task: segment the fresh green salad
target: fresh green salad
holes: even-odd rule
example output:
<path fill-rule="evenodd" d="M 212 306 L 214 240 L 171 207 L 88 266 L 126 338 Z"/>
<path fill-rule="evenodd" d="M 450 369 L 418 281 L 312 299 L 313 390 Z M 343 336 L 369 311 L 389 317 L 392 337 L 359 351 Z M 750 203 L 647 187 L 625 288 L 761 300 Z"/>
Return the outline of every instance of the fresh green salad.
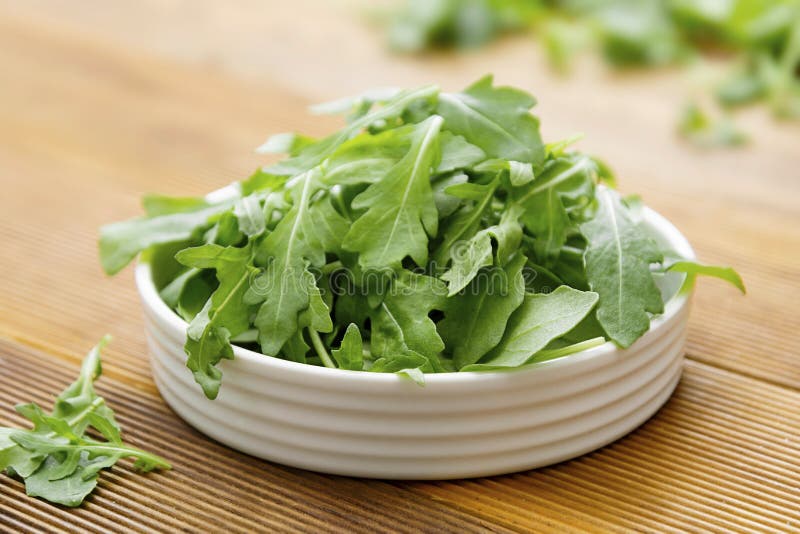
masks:
<path fill-rule="evenodd" d="M 121 439 L 121 431 L 113 412 L 104 399 L 95 392 L 93 383 L 101 375 L 101 350 L 109 340 L 106 336 L 84 359 L 78 379 L 57 397 L 53 410 L 48 414 L 39 405 L 32 403 L 16 405 L 16 411 L 34 424 L 33 429 L 0 428 L 0 470 L 24 480 L 27 494 L 58 504 L 72 507 L 80 505 L 96 486 L 100 471 L 111 467 L 123 458 L 134 458 L 134 467 L 142 471 L 170 468 L 170 464 L 156 455 L 125 445 Z M 89 430 L 105 439 L 98 439 L 88 434 Z"/>
<path fill-rule="evenodd" d="M 609 340 L 626 348 L 644 333 L 689 273 L 719 276 L 744 289 L 738 275 L 732 269 L 703 266 L 676 255 L 645 222 L 639 200 L 621 197 L 613 190 L 611 173 L 603 162 L 569 149 L 570 140 L 546 144 L 541 139 L 538 119 L 529 112 L 536 100 L 519 89 L 495 86 L 488 75 L 460 93 L 447 93 L 432 85 L 411 90 L 374 92 L 316 107 L 317 112 L 345 112 L 347 125 L 321 140 L 293 133 L 270 137 L 260 151 L 288 153 L 288 157 L 236 184 L 230 194 L 201 198 L 145 197 L 145 217 L 108 225 L 101 230 L 100 255 L 104 270 L 113 275 L 144 250 L 163 300 L 188 323 L 186 345 L 187 365 L 209 399 L 217 396 L 223 374 L 217 366 L 222 358 L 233 358 L 232 343 L 290 361 L 356 371 L 400 373 L 421 383 L 424 373 L 514 368 L 580 351 Z"/>

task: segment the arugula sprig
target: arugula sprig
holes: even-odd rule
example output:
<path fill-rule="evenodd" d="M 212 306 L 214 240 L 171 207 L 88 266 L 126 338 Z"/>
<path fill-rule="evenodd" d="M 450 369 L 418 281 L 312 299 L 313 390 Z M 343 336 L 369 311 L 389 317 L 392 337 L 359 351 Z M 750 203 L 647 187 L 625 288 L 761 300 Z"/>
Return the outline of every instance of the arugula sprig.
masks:
<path fill-rule="evenodd" d="M 57 397 L 52 411 L 49 415 L 35 403 L 17 405 L 15 410 L 33 423 L 33 429 L 0 428 L 0 470 L 6 470 L 10 476 L 17 476 L 24 479 L 28 495 L 42 498 L 51 502 L 72 507 L 80 505 L 96 486 L 100 471 L 113 465 L 123 458 L 134 458 L 134 467 L 145 472 L 155 469 L 169 469 L 171 465 L 158 456 L 126 445 L 122 442 L 120 428 L 115 419 L 113 410 L 107 405 L 105 399 L 95 392 L 93 383 L 101 375 L 101 351 L 110 339 L 107 335 L 91 351 L 83 361 L 78 379 Z M 94 439 L 86 434 L 90 429 L 102 436 L 105 440 Z"/>
<path fill-rule="evenodd" d="M 189 323 L 185 347 L 188 367 L 209 399 L 220 394 L 221 360 L 233 357 L 233 344 L 241 344 L 278 358 L 352 371 L 392 372 L 422 384 L 424 373 L 514 368 L 568 355 L 610 339 L 624 348 L 639 339 L 684 278 L 704 273 L 741 285 L 731 270 L 700 265 L 666 251 L 639 217 L 640 204 L 609 189 L 614 176 L 603 162 L 568 148 L 576 138 L 544 144 L 537 119 L 530 111 L 536 99 L 519 89 L 495 86 L 489 75 L 459 93 L 446 93 L 433 86 L 403 91 L 372 91 L 319 108 L 346 114 L 347 125 L 319 141 L 298 134 L 278 134 L 263 144 L 261 151 L 285 150 L 289 158 L 257 171 L 221 200 L 147 197 L 145 217 L 103 228 L 100 252 L 106 270 L 113 274 L 135 250 L 144 250 L 164 301 Z"/>

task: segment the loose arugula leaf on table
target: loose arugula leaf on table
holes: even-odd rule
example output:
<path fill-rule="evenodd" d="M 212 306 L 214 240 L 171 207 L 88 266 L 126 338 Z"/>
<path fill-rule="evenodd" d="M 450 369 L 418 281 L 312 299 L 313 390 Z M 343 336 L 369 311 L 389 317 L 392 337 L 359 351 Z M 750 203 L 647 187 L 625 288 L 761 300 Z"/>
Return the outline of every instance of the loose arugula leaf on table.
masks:
<path fill-rule="evenodd" d="M 403 91 L 368 92 L 327 106 L 326 111 L 347 112 L 347 123 L 340 131 L 318 140 L 294 134 L 270 138 L 261 151 L 284 151 L 289 157 L 203 199 L 148 197 L 146 218 L 105 228 L 100 255 L 109 271 L 117 270 L 143 248 L 161 298 L 187 322 L 187 365 L 209 399 L 220 392 L 220 360 L 234 357 L 234 345 L 258 346 L 263 354 L 298 363 L 359 371 L 394 373 L 422 384 L 426 373 L 512 368 L 572 354 L 611 339 L 621 346 L 629 345 L 649 328 L 651 316 L 660 312 L 674 291 L 663 282 L 681 281 L 666 270 L 715 275 L 737 284 L 734 272 L 689 262 L 670 253 L 665 263 L 636 204 L 597 184 L 613 182 L 613 174 L 602 161 L 570 149 L 572 139 L 544 145 L 531 109 L 536 99 L 517 89 L 494 86 L 488 75 L 460 93 L 446 93 L 433 86 Z M 73 454 L 65 468 L 93 461 Z"/>
<path fill-rule="evenodd" d="M 78 379 L 57 397 L 52 413 L 46 414 L 36 403 L 16 405 L 17 412 L 29 419 L 34 425 L 32 429 L 0 428 L 0 470 L 5 470 L 11 475 L 24 479 L 28 495 L 42 498 L 54 503 L 72 507 L 80 505 L 96 486 L 100 471 L 113 465 L 123 458 L 135 458 L 134 467 L 143 471 L 155 469 L 169 469 L 170 465 L 158 456 L 123 444 L 113 411 L 94 390 L 94 382 L 101 374 L 101 351 L 109 339 L 107 335 L 84 359 Z M 104 437 L 106 442 L 89 437 L 85 434 L 90 428 Z"/>
<path fill-rule="evenodd" d="M 736 127 L 729 117 L 723 116 L 714 119 L 694 104 L 690 104 L 684 111 L 678 127 L 680 135 L 695 144 L 702 146 L 736 146 L 747 142 L 747 136 Z"/>

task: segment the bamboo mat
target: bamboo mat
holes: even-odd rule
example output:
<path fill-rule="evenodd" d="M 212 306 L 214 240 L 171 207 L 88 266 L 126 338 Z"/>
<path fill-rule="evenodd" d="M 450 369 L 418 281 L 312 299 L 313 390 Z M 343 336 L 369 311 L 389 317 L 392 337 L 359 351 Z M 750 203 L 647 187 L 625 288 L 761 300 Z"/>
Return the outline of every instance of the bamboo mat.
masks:
<path fill-rule="evenodd" d="M 388 57 L 352 2 L 315 0 L 212 2 L 208 0 L 123 3 L 36 1 L 0 3 L 0 257 L 0 425 L 21 424 L 11 406 L 24 400 L 46 403 L 71 380 L 84 353 L 106 332 L 113 335 L 98 388 L 115 408 L 130 444 L 154 450 L 175 464 L 172 471 L 141 476 L 122 464 L 102 476 L 98 490 L 81 509 L 67 510 L 25 497 L 21 483 L 0 477 L 0 531 L 427 531 L 800 531 L 800 208 L 800 127 L 774 123 L 756 109 L 741 118 L 755 142 L 743 151 L 697 151 L 674 140 L 674 121 L 686 92 L 684 75 L 670 71 L 613 76 L 591 62 L 567 79 L 553 78 L 528 38 L 511 39 L 466 56 L 437 55 L 421 59 Z M 200 435 L 176 417 L 158 396 L 147 366 L 140 313 L 130 270 L 111 280 L 100 272 L 96 255 L 96 230 L 99 224 L 138 214 L 138 197 L 147 190 L 186 195 L 201 194 L 247 175 L 264 160 L 251 152 L 268 134 L 295 129 L 318 135 L 336 126 L 336 119 L 308 116 L 305 106 L 377 85 L 410 85 L 433 81 L 455 90 L 489 70 L 502 82 L 523 86 L 536 94 L 547 140 L 585 131 L 581 149 L 603 156 L 616 169 L 623 192 L 637 192 L 684 231 L 704 261 L 736 265 L 750 290 L 745 298 L 716 281 L 703 280 L 694 301 L 685 374 L 672 400 L 642 428 L 600 451 L 556 466 L 509 476 L 453 482 L 398 483 L 333 477 L 287 468 L 239 454 Z"/>

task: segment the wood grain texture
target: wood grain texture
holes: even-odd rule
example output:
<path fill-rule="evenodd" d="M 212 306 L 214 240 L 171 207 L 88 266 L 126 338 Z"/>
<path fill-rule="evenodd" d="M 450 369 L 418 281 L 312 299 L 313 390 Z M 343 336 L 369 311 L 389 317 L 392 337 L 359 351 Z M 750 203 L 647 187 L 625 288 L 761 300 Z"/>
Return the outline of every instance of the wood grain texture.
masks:
<path fill-rule="evenodd" d="M 114 335 L 99 388 L 119 413 L 128 441 L 167 456 L 176 469 L 140 477 L 124 465 L 104 474 L 98 492 L 79 510 L 65 510 L 25 497 L 20 483 L 0 477 L 0 531 L 114 530 L 349 531 L 800 531 L 800 209 L 800 130 L 796 125 L 774 124 L 756 110 L 741 117 L 756 142 L 745 150 L 700 152 L 681 144 L 673 135 L 674 119 L 689 90 L 681 73 L 667 72 L 613 76 L 591 61 L 568 79 L 553 78 L 529 39 L 511 39 L 466 56 L 440 54 L 425 58 L 391 58 L 379 45 L 379 36 L 358 19 L 358 2 L 303 0 L 286 3 L 243 0 L 223 4 L 209 0 L 123 3 L 30 0 L 26 2 L 0 1 L 0 232 L 0 425 L 22 423 L 10 407 L 21 400 L 46 403 L 72 378 L 84 353 L 107 331 Z M 715 280 L 699 284 L 691 322 L 686 373 L 673 399 L 643 428 L 592 455 L 545 469 L 503 477 L 444 483 L 396 483 L 323 476 L 255 460 L 206 439 L 179 420 L 160 400 L 147 369 L 140 314 L 130 271 L 110 280 L 101 274 L 96 255 L 96 229 L 100 224 L 137 214 L 140 193 L 201 194 L 244 176 L 264 160 L 251 151 L 267 134 L 296 129 L 318 136 L 336 126 L 336 119 L 308 116 L 304 106 L 376 85 L 405 85 L 433 81 L 454 90 L 491 69 L 501 82 L 527 87 L 538 96 L 545 135 L 551 140 L 579 130 L 588 134 L 581 147 L 612 162 L 625 192 L 637 191 L 685 232 L 703 260 L 737 266 L 750 290 L 745 299 Z"/>

